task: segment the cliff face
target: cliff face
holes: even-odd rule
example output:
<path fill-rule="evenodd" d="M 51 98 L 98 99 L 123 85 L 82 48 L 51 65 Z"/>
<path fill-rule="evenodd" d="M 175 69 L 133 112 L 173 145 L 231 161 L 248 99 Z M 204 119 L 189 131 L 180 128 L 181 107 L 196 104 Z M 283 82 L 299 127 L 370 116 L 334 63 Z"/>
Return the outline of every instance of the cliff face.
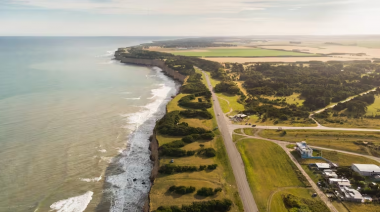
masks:
<path fill-rule="evenodd" d="M 118 50 L 115 54 L 115 59 L 118 60 L 123 63 L 130 64 L 140 65 L 149 66 L 156 66 L 162 69 L 165 74 L 171 77 L 176 80 L 180 81 L 182 84 L 185 80 L 186 76 L 181 74 L 170 68 L 166 66 L 164 61 L 160 60 L 152 59 L 146 59 L 130 58 L 122 56 L 121 55 Z"/>
<path fill-rule="evenodd" d="M 147 59 L 129 58 L 121 55 L 121 53 L 125 52 L 124 48 L 119 48 L 115 53 L 115 59 L 123 63 L 147 66 L 155 66 L 161 68 L 166 75 L 182 83 L 184 83 L 186 76 L 181 74 L 170 68 L 166 66 L 164 61 L 160 60 L 152 59 Z M 159 155 L 158 151 L 159 145 L 158 141 L 156 138 L 156 133 L 155 130 L 150 138 L 150 144 L 149 149 L 151 152 L 150 158 L 153 163 L 153 167 L 150 176 L 151 186 L 153 186 L 155 178 L 157 177 L 159 168 Z M 148 198 L 143 208 L 143 212 L 150 212 L 150 195 L 148 195 Z"/>

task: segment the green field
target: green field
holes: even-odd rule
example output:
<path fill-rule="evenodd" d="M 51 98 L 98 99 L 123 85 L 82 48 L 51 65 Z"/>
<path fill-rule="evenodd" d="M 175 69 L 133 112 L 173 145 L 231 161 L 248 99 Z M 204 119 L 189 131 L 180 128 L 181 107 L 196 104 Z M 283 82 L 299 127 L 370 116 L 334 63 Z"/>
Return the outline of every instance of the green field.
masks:
<path fill-rule="evenodd" d="M 372 148 L 371 143 L 375 145 L 380 145 L 380 132 L 371 132 L 349 131 L 342 131 L 320 130 L 286 130 L 286 136 L 279 135 L 281 134 L 275 130 L 264 130 L 259 133 L 261 137 L 291 142 L 295 142 L 306 141 L 310 145 L 324 147 L 334 149 L 347 151 L 354 152 L 362 154 L 373 155 L 380 154 Z"/>
<path fill-rule="evenodd" d="M 235 49 L 202 49 L 198 51 L 197 50 L 191 51 L 170 51 L 170 53 L 177 55 L 189 56 L 206 57 L 227 57 L 225 56 L 232 57 L 249 57 L 270 56 L 317 56 L 314 54 L 309 54 L 297 52 L 284 51 L 276 50 L 263 49 L 253 48 L 252 49 L 248 48 L 243 48 L 239 49 L 237 48 Z"/>
<path fill-rule="evenodd" d="M 380 115 L 380 96 L 378 95 L 376 95 L 375 98 L 375 102 L 367 107 L 367 110 L 365 115 L 369 116 Z"/>
<path fill-rule="evenodd" d="M 268 210 L 268 201 L 274 193 L 281 190 L 285 187 L 305 187 L 305 180 L 299 180 L 304 178 L 295 165 L 284 151 L 278 145 L 268 141 L 256 139 L 245 139 L 237 142 L 237 146 L 244 162 L 248 181 L 255 200 L 259 210 L 263 212 Z M 282 199 L 274 199 L 271 204 L 277 207 L 281 205 Z M 275 211 L 286 211 L 284 207 Z"/>
<path fill-rule="evenodd" d="M 216 137 L 211 141 L 196 141 L 181 148 L 185 150 L 197 150 L 201 148 L 199 144 L 203 144 L 205 148 L 213 147 L 216 151 L 216 157 L 211 158 L 207 158 L 196 155 L 176 158 L 160 156 L 160 166 L 170 163 L 171 159 L 174 159 L 174 164 L 184 166 L 196 166 L 203 165 L 218 164 L 218 167 L 212 171 L 198 171 L 172 174 L 172 175 L 159 174 L 155 180 L 150 193 L 150 206 L 153 211 L 158 207 L 163 206 L 190 204 L 196 201 L 205 201 L 215 199 L 220 199 L 227 198 L 233 201 L 234 204 L 231 210 L 233 212 L 243 211 L 243 207 L 238 193 L 236 184 L 232 169 L 219 131 L 215 130 Z M 218 188 L 223 188 L 222 192 L 210 197 L 204 197 L 198 196 L 194 193 L 184 195 L 180 195 L 168 192 L 169 187 L 174 185 L 179 186 L 193 186 L 200 190 L 201 187 Z M 187 122 L 189 126 L 200 127 L 211 130 L 218 126 L 215 119 L 181 118 L 180 122 Z M 184 110 L 185 108 L 178 106 L 178 100 L 186 94 L 180 94 L 167 105 L 167 111 Z M 166 143 L 181 139 L 183 137 L 173 136 L 166 136 L 158 134 L 156 137 L 160 146 Z M 212 114 L 214 114 L 213 108 L 207 110 Z"/>
<path fill-rule="evenodd" d="M 300 98 L 300 94 L 298 93 L 294 93 L 290 96 L 283 97 L 273 96 L 262 96 L 260 97 L 266 98 L 270 100 L 283 99 L 285 99 L 286 103 L 291 104 L 295 104 L 301 106 L 302 106 L 302 105 L 305 100 Z"/>

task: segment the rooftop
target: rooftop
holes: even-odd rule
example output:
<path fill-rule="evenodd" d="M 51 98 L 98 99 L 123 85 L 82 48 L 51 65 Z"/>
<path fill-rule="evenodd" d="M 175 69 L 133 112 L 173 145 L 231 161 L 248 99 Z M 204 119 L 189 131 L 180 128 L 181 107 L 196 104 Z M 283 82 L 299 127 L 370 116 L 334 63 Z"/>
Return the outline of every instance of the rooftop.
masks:
<path fill-rule="evenodd" d="M 316 165 L 319 169 L 322 168 L 322 169 L 326 169 L 330 168 L 330 164 L 328 163 L 315 163 Z"/>
<path fill-rule="evenodd" d="M 380 172 L 380 167 L 376 165 L 372 164 L 354 164 L 351 166 L 355 166 L 359 171 L 366 172 Z"/>

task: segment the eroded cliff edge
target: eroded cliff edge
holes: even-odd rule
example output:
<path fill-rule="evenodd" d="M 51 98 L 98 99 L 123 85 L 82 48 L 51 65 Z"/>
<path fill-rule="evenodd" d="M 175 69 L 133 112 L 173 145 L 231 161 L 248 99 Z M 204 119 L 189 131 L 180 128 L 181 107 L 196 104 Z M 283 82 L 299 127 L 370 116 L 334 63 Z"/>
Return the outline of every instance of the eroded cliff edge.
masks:
<path fill-rule="evenodd" d="M 164 74 L 170 77 L 175 80 L 179 81 L 182 85 L 185 81 L 187 76 L 181 74 L 165 65 L 165 61 L 157 59 L 145 59 L 129 57 L 124 53 L 128 53 L 128 48 L 119 48 L 115 53 L 115 59 L 123 63 L 137 65 L 153 67 L 153 66 L 158 67 L 164 72 Z M 155 129 L 153 135 L 149 138 L 150 142 L 149 150 L 151 151 L 150 158 L 153 164 L 153 168 L 152 168 L 150 177 L 151 187 L 152 187 L 156 178 L 158 174 L 159 166 L 159 154 L 158 152 L 159 144 L 157 139 Z M 150 192 L 148 198 L 143 207 L 143 212 L 150 212 Z"/>

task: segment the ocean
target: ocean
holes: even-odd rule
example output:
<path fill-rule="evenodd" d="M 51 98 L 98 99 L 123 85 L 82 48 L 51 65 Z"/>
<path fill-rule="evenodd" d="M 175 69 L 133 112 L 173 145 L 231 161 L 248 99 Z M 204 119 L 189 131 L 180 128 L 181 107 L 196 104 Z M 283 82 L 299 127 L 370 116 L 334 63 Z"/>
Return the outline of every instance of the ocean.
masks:
<path fill-rule="evenodd" d="M 0 37 L 0 212 L 43 212 L 47 211 L 70 212 L 95 211 L 129 212 L 140 211 L 147 197 L 150 187 L 149 177 L 152 165 L 149 159 L 149 139 L 156 121 L 164 115 L 167 102 L 177 93 L 179 85 L 163 74 L 159 68 L 126 65 L 113 60 L 113 53 L 119 47 L 124 47 L 168 38 L 156 37 Z"/>

